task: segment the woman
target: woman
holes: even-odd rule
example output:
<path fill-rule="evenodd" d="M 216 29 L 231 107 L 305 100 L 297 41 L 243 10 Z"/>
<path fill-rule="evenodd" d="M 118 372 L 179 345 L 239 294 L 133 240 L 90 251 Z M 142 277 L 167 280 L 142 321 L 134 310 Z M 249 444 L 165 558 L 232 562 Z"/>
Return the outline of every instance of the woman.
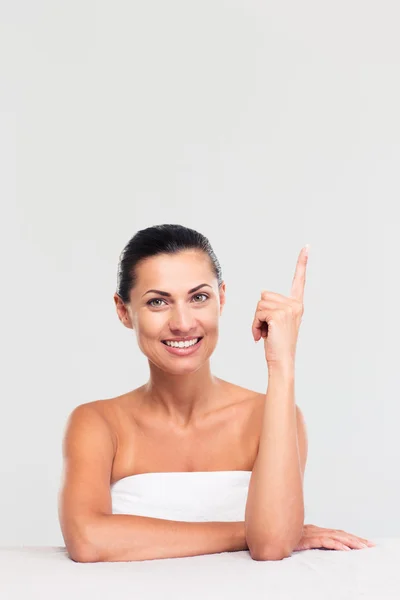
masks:
<path fill-rule="evenodd" d="M 119 263 L 117 289 L 114 299 L 118 316 L 124 326 L 134 331 L 140 349 L 149 361 L 150 377 L 146 384 L 119 397 L 91 402 L 78 406 L 69 417 L 64 438 L 64 482 L 60 493 L 59 516 L 64 539 L 71 558 L 83 562 L 135 560 L 185 556 L 248 549 L 255 560 L 280 560 L 295 551 L 316 548 L 341 549 L 360 548 L 374 543 L 346 532 L 304 524 L 303 478 L 307 452 L 307 443 L 304 419 L 294 400 L 294 366 L 296 345 L 302 313 L 307 257 L 306 248 L 300 252 L 290 298 L 264 290 L 256 308 L 252 329 L 255 342 L 263 338 L 268 372 L 268 389 L 265 395 L 220 379 L 211 373 L 210 358 L 217 344 L 226 290 L 219 263 L 207 238 L 195 230 L 178 225 L 158 225 L 137 232 L 122 251 Z M 186 503 L 218 503 L 223 495 L 237 504 L 244 518 L 227 521 L 222 518 L 165 518 L 165 512 L 150 511 L 151 500 L 166 510 L 167 492 L 177 480 L 181 488 L 173 488 L 172 501 L 179 505 L 184 494 Z M 244 496 L 233 496 L 235 489 L 247 492 Z M 140 499 L 148 512 L 140 515 Z"/>

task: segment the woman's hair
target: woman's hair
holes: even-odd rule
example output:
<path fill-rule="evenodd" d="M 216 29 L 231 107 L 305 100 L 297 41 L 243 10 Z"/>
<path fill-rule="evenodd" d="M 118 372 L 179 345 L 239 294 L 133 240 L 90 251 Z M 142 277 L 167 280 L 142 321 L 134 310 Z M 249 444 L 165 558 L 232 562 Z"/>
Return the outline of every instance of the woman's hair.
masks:
<path fill-rule="evenodd" d="M 203 235 L 195 230 L 176 224 L 160 224 L 140 230 L 131 238 L 122 251 L 119 258 L 117 278 L 117 294 L 125 304 L 129 303 L 131 290 L 135 287 L 137 280 L 136 267 L 141 260 L 160 254 L 175 254 L 181 251 L 195 249 L 203 252 L 208 255 L 212 269 L 218 281 L 218 288 L 222 283 L 222 273 L 220 265 L 208 239 Z"/>

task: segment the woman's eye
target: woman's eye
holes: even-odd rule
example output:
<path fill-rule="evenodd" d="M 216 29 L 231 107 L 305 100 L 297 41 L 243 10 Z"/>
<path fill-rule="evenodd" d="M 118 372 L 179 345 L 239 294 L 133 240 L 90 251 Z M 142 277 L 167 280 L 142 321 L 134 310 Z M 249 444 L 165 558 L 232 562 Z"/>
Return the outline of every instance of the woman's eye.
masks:
<path fill-rule="evenodd" d="M 147 304 L 150 306 L 155 307 L 162 306 L 160 305 L 155 305 L 151 303 L 159 301 L 164 302 L 164 300 L 160 298 L 156 298 L 148 301 Z M 196 294 L 193 298 L 204 296 L 206 300 L 207 298 L 208 300 L 208 295 L 206 294 Z M 195 302 L 198 303 L 202 303 L 200 302 Z"/>
<path fill-rule="evenodd" d="M 155 306 L 151 303 L 154 302 L 159 301 L 163 301 L 162 299 L 158 298 L 154 299 L 153 299 L 147 302 L 148 305 L 154 307 L 158 307 L 156 306 Z"/>
<path fill-rule="evenodd" d="M 208 298 L 209 297 L 205 294 L 196 294 L 194 297 L 204 296 L 207 300 Z"/>

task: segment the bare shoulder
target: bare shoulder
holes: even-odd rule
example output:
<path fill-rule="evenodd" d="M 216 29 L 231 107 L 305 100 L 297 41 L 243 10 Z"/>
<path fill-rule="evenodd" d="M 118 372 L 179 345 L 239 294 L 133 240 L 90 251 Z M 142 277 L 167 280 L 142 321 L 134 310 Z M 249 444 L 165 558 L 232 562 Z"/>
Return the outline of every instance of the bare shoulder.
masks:
<path fill-rule="evenodd" d="M 91 407 L 104 417 L 108 421 L 114 412 L 115 413 L 117 409 L 123 406 L 125 402 L 129 400 L 131 401 L 135 394 L 140 388 L 138 390 L 134 390 L 126 393 L 119 396 L 96 400 L 85 403 L 79 406 L 86 406 Z"/>
<path fill-rule="evenodd" d="M 256 422 L 261 419 L 261 412 L 263 411 L 264 407 L 265 394 L 227 381 L 223 381 L 224 397 L 224 405 L 230 409 L 239 418 L 241 417 L 245 420 L 253 420 Z"/>
<path fill-rule="evenodd" d="M 256 404 L 265 398 L 265 393 L 263 393 L 228 382 L 224 382 L 226 385 L 227 392 L 227 396 L 231 397 L 233 401 L 239 402 L 247 402 Z"/>
<path fill-rule="evenodd" d="M 90 406 L 99 413 L 106 422 L 113 436 L 115 446 L 118 447 L 119 443 L 124 431 L 132 431 L 135 427 L 137 423 L 137 418 L 140 412 L 141 394 L 143 386 L 138 388 L 117 396 L 93 401 L 86 403 L 85 406 Z"/>
<path fill-rule="evenodd" d="M 113 416 L 114 398 L 104 399 L 91 401 L 77 405 L 72 412 L 78 412 L 92 414 L 94 413 L 100 417 L 102 422 L 106 424 L 113 439 L 114 451 L 115 453 L 117 446 L 117 439 Z"/>

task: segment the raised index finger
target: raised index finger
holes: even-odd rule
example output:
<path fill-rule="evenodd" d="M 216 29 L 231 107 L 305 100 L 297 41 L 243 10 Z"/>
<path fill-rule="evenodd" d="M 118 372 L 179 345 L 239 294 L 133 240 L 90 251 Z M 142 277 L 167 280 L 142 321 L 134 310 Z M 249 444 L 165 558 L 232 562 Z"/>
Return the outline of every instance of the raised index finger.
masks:
<path fill-rule="evenodd" d="M 305 283 L 306 279 L 306 270 L 308 258 L 309 243 L 301 251 L 299 255 L 296 267 L 295 274 L 293 279 L 291 293 L 291 297 L 296 299 L 303 303 Z"/>

